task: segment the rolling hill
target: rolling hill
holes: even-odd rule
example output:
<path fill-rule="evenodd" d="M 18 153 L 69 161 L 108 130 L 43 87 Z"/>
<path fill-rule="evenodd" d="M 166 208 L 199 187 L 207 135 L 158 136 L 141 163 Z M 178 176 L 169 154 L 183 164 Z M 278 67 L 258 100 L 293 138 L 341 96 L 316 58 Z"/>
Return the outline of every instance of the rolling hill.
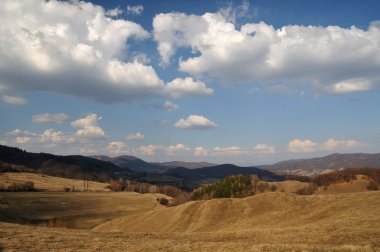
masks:
<path fill-rule="evenodd" d="M 177 177 L 187 180 L 198 181 L 214 181 L 221 178 L 232 175 L 236 175 L 241 174 L 241 175 L 248 174 L 253 174 L 257 175 L 261 179 L 273 181 L 278 181 L 283 179 L 283 177 L 274 173 L 254 167 L 240 167 L 235 165 L 229 164 L 224 164 L 220 165 L 195 169 L 190 169 L 179 167 L 172 169 L 164 173 L 166 175 Z"/>
<path fill-rule="evenodd" d="M 0 145 L 0 172 L 28 172 L 44 174 L 59 177 L 79 179 L 85 179 L 99 181 L 108 181 L 117 172 L 121 170 L 121 168 L 112 163 L 87 157 L 78 155 L 62 156 L 44 153 L 33 153 L 27 152 L 18 148 Z M 122 169 L 125 171 L 129 171 L 129 169 Z"/>
<path fill-rule="evenodd" d="M 136 172 L 156 172 L 161 173 L 166 171 L 170 168 L 153 163 L 150 163 L 138 158 L 134 156 L 125 155 L 119 156 L 112 158 L 107 156 L 103 156 L 101 155 L 99 156 L 91 156 L 91 158 L 95 158 L 96 159 L 105 161 L 110 162 L 124 169 L 129 169 Z"/>
<path fill-rule="evenodd" d="M 266 166 L 265 169 L 279 174 L 290 174 L 306 176 L 314 176 L 323 173 L 329 172 L 340 169 L 345 168 L 380 168 L 380 153 L 374 154 L 357 153 L 355 154 L 340 154 L 336 153 L 328 156 L 315 158 L 306 159 L 302 159 L 282 161 L 272 165 Z"/>
<path fill-rule="evenodd" d="M 152 163 L 153 164 L 164 167 L 170 168 L 174 168 L 181 167 L 189 169 L 195 169 L 207 167 L 216 166 L 216 164 L 205 162 L 190 162 L 176 161 L 172 161 L 170 162 Z"/>

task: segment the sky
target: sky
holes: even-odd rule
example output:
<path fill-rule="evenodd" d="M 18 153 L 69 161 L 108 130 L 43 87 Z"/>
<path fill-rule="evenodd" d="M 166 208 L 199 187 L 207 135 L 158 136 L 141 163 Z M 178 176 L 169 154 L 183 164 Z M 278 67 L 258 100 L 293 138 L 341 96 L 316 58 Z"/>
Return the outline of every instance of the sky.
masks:
<path fill-rule="evenodd" d="M 79 1 L 1 0 L 0 8 L 0 144 L 19 147 L 32 152 L 46 152 L 62 155 L 133 155 L 148 161 L 162 162 L 175 160 L 252 165 L 271 164 L 281 160 L 322 156 L 334 153 L 380 152 L 380 1 L 300 1 L 281 0 L 205 1 L 163 0 L 151 1 L 105 0 Z"/>

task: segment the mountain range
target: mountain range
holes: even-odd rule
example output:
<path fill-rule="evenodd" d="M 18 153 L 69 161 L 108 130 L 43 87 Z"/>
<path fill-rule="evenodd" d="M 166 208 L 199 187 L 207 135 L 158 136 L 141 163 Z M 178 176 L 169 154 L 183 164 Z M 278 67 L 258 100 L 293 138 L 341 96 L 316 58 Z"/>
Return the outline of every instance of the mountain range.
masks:
<path fill-rule="evenodd" d="M 278 174 L 289 174 L 307 176 L 314 176 L 320 174 L 327 173 L 336 170 L 347 168 L 380 168 L 380 153 L 374 154 L 357 153 L 351 154 L 342 154 L 337 153 L 322 157 L 305 159 L 301 159 L 282 161 L 275 164 L 271 165 L 265 167 L 266 170 L 274 172 Z"/>

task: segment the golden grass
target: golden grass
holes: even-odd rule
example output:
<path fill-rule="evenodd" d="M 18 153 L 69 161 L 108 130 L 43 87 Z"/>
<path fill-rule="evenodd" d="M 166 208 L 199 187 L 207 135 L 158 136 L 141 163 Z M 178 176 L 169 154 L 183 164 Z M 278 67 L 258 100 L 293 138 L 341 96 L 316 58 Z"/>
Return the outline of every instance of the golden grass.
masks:
<path fill-rule="evenodd" d="M 378 214 L 380 203 L 380 192 L 365 192 L 333 195 L 318 195 L 304 196 L 281 193 L 271 193 L 261 194 L 243 199 L 219 199 L 207 201 L 190 202 L 176 207 L 160 209 L 129 214 L 125 217 L 113 220 L 97 227 L 94 231 L 36 227 L 5 223 L 0 223 L 0 243 L 6 251 L 380 251 L 380 218 Z"/>
<path fill-rule="evenodd" d="M 131 192 L 98 192 L 94 193 L 88 192 L 18 192 L 11 193 L 7 192 L 5 193 L 0 193 L 0 221 L 4 221 L 21 223 L 84 229 L 89 229 L 94 227 L 111 219 L 137 212 L 145 211 L 164 207 L 157 202 L 157 197 L 163 197 L 163 194 L 142 194 Z"/>
<path fill-rule="evenodd" d="M 340 193 L 357 192 L 363 192 L 367 191 L 367 187 L 369 184 L 369 180 L 367 176 L 363 175 L 356 175 L 357 179 L 349 182 L 344 182 L 331 184 L 326 187 L 320 186 L 316 192 L 318 194 L 336 194 Z"/>
<path fill-rule="evenodd" d="M 35 188 L 46 191 L 64 191 L 66 187 L 71 190 L 75 189 L 75 191 L 84 191 L 84 184 L 83 180 L 70 179 L 50 176 L 46 175 L 31 173 L 0 173 L 0 187 L 6 188 L 13 183 L 23 183 L 27 181 L 33 181 Z M 110 191 L 105 187 L 109 185 L 106 183 L 101 183 L 92 181 L 88 181 L 88 191 Z"/>

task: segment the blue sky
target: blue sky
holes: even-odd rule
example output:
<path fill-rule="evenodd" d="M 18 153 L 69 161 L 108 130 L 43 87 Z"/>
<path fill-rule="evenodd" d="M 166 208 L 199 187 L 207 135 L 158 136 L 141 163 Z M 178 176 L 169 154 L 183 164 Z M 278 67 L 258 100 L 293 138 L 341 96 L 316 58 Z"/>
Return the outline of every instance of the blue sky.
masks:
<path fill-rule="evenodd" d="M 108 155 L 134 155 L 149 161 L 185 160 L 248 165 L 267 164 L 286 159 L 321 156 L 332 153 L 379 152 L 380 144 L 380 91 L 380 21 L 378 1 L 151 1 L 23 1 L 5 0 L 0 3 L 0 114 L 2 121 L 0 128 L 0 143 L 20 147 L 32 152 L 49 152 L 57 154 Z"/>

